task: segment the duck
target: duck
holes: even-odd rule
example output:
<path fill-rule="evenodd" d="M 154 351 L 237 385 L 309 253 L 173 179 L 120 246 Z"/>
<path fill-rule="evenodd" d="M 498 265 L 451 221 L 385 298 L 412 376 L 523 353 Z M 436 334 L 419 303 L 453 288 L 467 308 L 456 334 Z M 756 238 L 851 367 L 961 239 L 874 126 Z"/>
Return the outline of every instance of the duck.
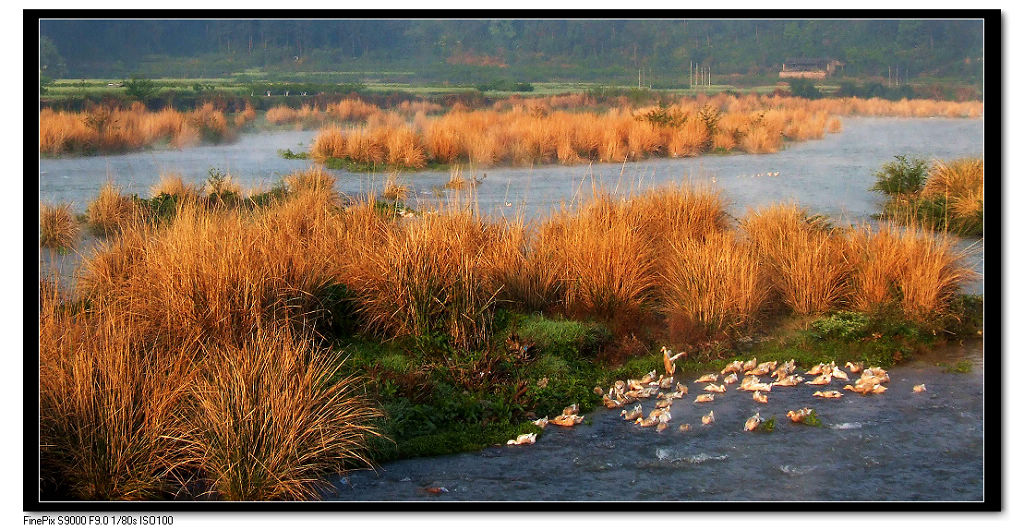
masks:
<path fill-rule="evenodd" d="M 544 417 L 531 422 L 535 425 L 543 429 L 548 425 L 549 421 L 547 417 Z"/>
<path fill-rule="evenodd" d="M 719 393 L 723 393 L 727 390 L 724 385 L 720 385 L 708 384 L 703 390 L 707 392 Z"/>
<path fill-rule="evenodd" d="M 813 413 L 813 409 L 809 408 L 803 408 L 795 411 L 791 410 L 787 412 L 786 416 L 794 423 L 799 423 L 803 421 Z"/>
<path fill-rule="evenodd" d="M 579 410 L 579 404 L 573 404 L 563 409 L 562 415 L 566 416 L 570 416 L 578 414 Z"/>
<path fill-rule="evenodd" d="M 664 418 L 663 422 L 671 419 L 671 414 L 669 409 L 665 408 L 655 408 L 650 414 L 649 418 L 654 419 L 659 419 Z"/>
<path fill-rule="evenodd" d="M 759 391 L 755 391 L 752 395 L 754 401 L 764 404 L 767 403 L 768 399 L 767 396 Z"/>
<path fill-rule="evenodd" d="M 762 363 L 753 368 L 743 373 L 746 375 L 750 375 L 761 376 L 766 375 L 772 371 L 776 369 L 777 363 L 776 361 L 772 361 L 768 362 Z"/>
<path fill-rule="evenodd" d="M 645 387 L 645 384 L 640 382 L 640 380 L 632 379 L 628 379 L 627 384 L 630 390 L 636 391 L 641 390 Z"/>
<path fill-rule="evenodd" d="M 658 399 L 677 399 L 682 398 L 684 394 L 680 392 L 662 393 L 660 391 L 656 397 Z"/>
<path fill-rule="evenodd" d="M 727 364 L 720 373 L 723 375 L 731 373 L 741 372 L 743 369 L 743 361 L 737 360 Z"/>
<path fill-rule="evenodd" d="M 706 374 L 702 376 L 695 380 L 696 383 L 709 383 L 716 382 L 719 374 L 710 374 Z"/>
<path fill-rule="evenodd" d="M 660 380 L 658 387 L 663 390 L 668 390 L 672 388 L 674 381 L 674 377 L 667 377 Z"/>
<path fill-rule="evenodd" d="M 593 389 L 594 394 L 599 396 L 604 395 L 604 391 L 603 390 L 600 386 L 595 386 Z"/>
<path fill-rule="evenodd" d="M 681 432 L 687 432 L 691 430 L 691 426 L 687 423 L 688 424 L 682 424 L 678 427 L 678 431 Z"/>
<path fill-rule="evenodd" d="M 684 394 L 688 394 L 688 386 L 680 383 L 676 383 L 676 391 L 681 394 L 686 395 Z"/>
<path fill-rule="evenodd" d="M 714 394 L 702 394 L 698 395 L 694 402 L 695 403 L 703 403 L 710 402 L 714 401 Z"/>
<path fill-rule="evenodd" d="M 657 425 L 661 422 L 656 418 L 638 418 L 635 422 L 635 424 L 641 426 L 639 427 L 645 428 Z"/>
<path fill-rule="evenodd" d="M 839 379 L 848 382 L 849 378 L 847 374 L 837 367 L 833 366 L 832 368 L 831 375 L 832 378 Z"/>
<path fill-rule="evenodd" d="M 614 399 L 607 395 L 602 395 L 602 401 L 604 406 L 609 409 L 613 409 L 622 407 L 624 405 L 621 401 Z"/>
<path fill-rule="evenodd" d="M 774 383 L 761 383 L 757 376 L 750 376 L 743 381 L 739 388 L 741 390 L 752 392 L 758 391 L 765 392 L 770 392 Z"/>
<path fill-rule="evenodd" d="M 652 369 L 652 371 L 646 374 L 641 378 L 640 383 L 641 385 L 645 385 L 656 379 L 657 375 L 656 371 Z"/>
<path fill-rule="evenodd" d="M 818 397 L 830 399 L 839 399 L 844 395 L 840 392 L 835 390 L 830 390 L 828 391 L 818 391 L 814 392 L 813 396 Z"/>
<path fill-rule="evenodd" d="M 913 389 L 912 389 L 914 393 L 921 393 L 926 391 L 926 387 L 925 384 L 920 384 L 913 386 Z"/>
<path fill-rule="evenodd" d="M 781 365 L 776 369 L 775 369 L 771 375 L 772 377 L 777 379 L 781 379 L 791 374 L 795 371 L 795 360 L 791 359 L 791 360 Z"/>
<path fill-rule="evenodd" d="M 804 381 L 803 377 L 793 374 L 786 376 L 773 383 L 776 386 L 790 387 L 795 386 Z"/>
<path fill-rule="evenodd" d="M 733 384 L 737 383 L 738 379 L 738 375 L 734 372 L 728 375 L 723 379 L 723 383 L 726 384 Z"/>
<path fill-rule="evenodd" d="M 657 401 L 655 405 L 655 408 L 667 408 L 671 407 L 673 400 L 672 398 L 668 398 Z"/>
<path fill-rule="evenodd" d="M 549 423 L 560 426 L 567 427 L 571 427 L 583 422 L 584 417 L 573 414 L 574 415 L 561 415 L 549 420 Z"/>
<path fill-rule="evenodd" d="M 536 439 L 536 433 L 521 434 L 517 438 L 508 440 L 506 445 L 530 445 L 535 443 Z"/>
<path fill-rule="evenodd" d="M 757 362 L 757 358 L 756 357 L 754 358 L 744 362 L 741 368 L 742 368 L 743 371 L 755 369 L 758 364 Z"/>
<path fill-rule="evenodd" d="M 673 354 L 671 350 L 663 346 L 662 348 L 664 367 L 665 365 L 665 372 L 670 375 L 674 375 L 676 369 L 675 362 L 678 358 L 684 356 L 686 352 L 681 352 L 677 354 Z"/>
<path fill-rule="evenodd" d="M 887 372 L 883 369 L 879 367 L 870 367 L 863 370 L 862 376 L 868 376 L 877 377 L 881 383 L 888 383 L 890 380 Z"/>
<path fill-rule="evenodd" d="M 747 419 L 744 425 L 744 431 L 748 432 L 753 431 L 759 426 L 762 420 L 758 412 L 756 412 L 755 415 Z"/>
<path fill-rule="evenodd" d="M 853 363 L 849 361 L 845 363 L 844 367 L 849 370 L 850 373 L 856 374 L 861 372 L 864 368 L 864 363 L 860 362 Z"/>
<path fill-rule="evenodd" d="M 830 366 L 823 363 L 819 363 L 811 368 L 811 369 L 807 371 L 805 375 L 813 375 L 815 376 L 823 374 L 827 368 L 830 370 Z"/>
<path fill-rule="evenodd" d="M 667 429 L 668 425 L 666 422 L 662 422 L 660 420 L 656 428 L 656 431 L 660 433 Z"/>
<path fill-rule="evenodd" d="M 629 411 L 624 410 L 620 412 L 620 417 L 628 421 L 632 421 L 637 419 L 643 417 L 642 404 L 638 404 L 635 408 Z"/>
<path fill-rule="evenodd" d="M 712 410 L 709 414 L 702 416 L 702 420 L 701 420 L 703 425 L 708 425 L 714 422 L 715 420 L 714 414 Z"/>
<path fill-rule="evenodd" d="M 805 383 L 805 384 L 818 386 L 830 384 L 832 376 L 831 372 L 827 372 L 820 375 L 814 379 Z"/>

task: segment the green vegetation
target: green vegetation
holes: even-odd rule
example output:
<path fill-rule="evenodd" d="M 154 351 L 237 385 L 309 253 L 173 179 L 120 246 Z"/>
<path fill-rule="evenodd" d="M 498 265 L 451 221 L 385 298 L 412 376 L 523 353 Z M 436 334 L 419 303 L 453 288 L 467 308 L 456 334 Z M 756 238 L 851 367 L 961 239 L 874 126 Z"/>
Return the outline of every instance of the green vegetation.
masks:
<path fill-rule="evenodd" d="M 293 152 L 289 147 L 288 149 L 278 150 L 278 154 L 282 159 L 304 160 L 309 159 L 309 153 L 305 152 Z"/>
<path fill-rule="evenodd" d="M 885 164 L 876 174 L 877 182 L 870 190 L 883 192 L 888 198 L 879 217 L 897 220 L 906 224 L 915 224 L 940 231 L 947 231 L 966 236 L 982 236 L 984 232 L 984 167 L 982 159 L 966 158 L 949 161 L 937 161 L 932 164 L 916 158 L 910 160 L 904 155 L 896 155 L 896 161 Z"/>
<path fill-rule="evenodd" d="M 822 95 L 821 91 L 816 88 L 812 80 L 796 78 L 788 81 L 789 88 L 793 96 L 809 99 L 820 99 Z"/>
<path fill-rule="evenodd" d="M 768 419 L 762 422 L 758 427 L 762 432 L 770 433 L 773 432 L 776 424 L 776 417 L 773 415 Z"/>
<path fill-rule="evenodd" d="M 882 168 L 874 174 L 878 181 L 869 189 L 889 195 L 919 193 L 924 185 L 929 167 L 927 162 L 918 158 L 908 159 L 907 155 L 895 155 L 895 161 L 884 164 Z"/>
<path fill-rule="evenodd" d="M 126 95 L 130 98 L 140 101 L 145 102 L 152 98 L 157 93 L 157 87 L 153 80 L 132 77 L 132 79 L 123 82 Z"/>

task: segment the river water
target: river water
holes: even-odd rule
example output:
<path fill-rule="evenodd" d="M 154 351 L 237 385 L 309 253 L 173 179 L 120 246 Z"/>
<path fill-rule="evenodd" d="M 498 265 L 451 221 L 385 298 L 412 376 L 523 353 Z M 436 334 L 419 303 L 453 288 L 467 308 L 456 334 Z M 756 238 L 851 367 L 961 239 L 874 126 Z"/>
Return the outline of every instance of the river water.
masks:
<path fill-rule="evenodd" d="M 381 465 L 378 469 L 354 472 L 334 479 L 329 501 L 603 501 L 650 500 L 705 501 L 742 500 L 917 501 L 942 500 L 983 500 L 984 366 L 980 339 L 961 345 L 945 347 L 890 370 L 891 381 L 885 394 L 864 396 L 848 392 L 838 401 L 812 397 L 815 387 L 774 388 L 766 405 L 753 402 L 750 392 L 738 391 L 733 384 L 712 403 L 694 404 L 693 395 L 704 385 L 692 382 L 698 374 L 685 374 L 691 396 L 673 402 L 668 430 L 643 429 L 619 418 L 619 411 L 599 408 L 587 416 L 593 423 L 566 428 L 549 425 L 533 446 L 495 446 L 478 452 L 398 461 Z M 819 428 L 790 422 L 784 414 L 801 407 L 814 407 L 822 424 Z M 774 432 L 743 432 L 743 422 L 757 411 L 764 418 L 777 417 Z M 970 373 L 954 373 L 936 365 L 964 359 L 972 365 Z M 704 427 L 701 416 L 713 410 L 717 421 Z M 924 383 L 927 391 L 913 394 L 912 386 Z M 681 423 L 691 424 L 690 432 L 678 432 Z M 650 412 L 654 400 L 644 400 L 644 410 Z M 822 388 L 841 389 L 841 383 Z"/>

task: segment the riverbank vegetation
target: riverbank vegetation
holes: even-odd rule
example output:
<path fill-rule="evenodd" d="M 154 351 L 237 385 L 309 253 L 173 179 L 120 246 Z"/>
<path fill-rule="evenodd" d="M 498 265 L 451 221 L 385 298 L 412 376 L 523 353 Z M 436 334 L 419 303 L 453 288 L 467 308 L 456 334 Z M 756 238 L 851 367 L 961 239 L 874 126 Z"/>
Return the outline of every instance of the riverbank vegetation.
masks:
<path fill-rule="evenodd" d="M 944 338 L 970 335 L 981 304 L 957 293 L 971 274 L 949 236 L 911 227 L 839 227 L 788 204 L 760 208 L 731 221 L 717 189 L 678 184 L 617 196 L 595 188 L 592 199 L 566 206 L 537 222 L 485 216 L 464 196 L 414 212 L 394 200 L 338 196 L 331 175 L 315 167 L 286 177 L 269 191 L 244 192 L 215 170 L 201 191 L 167 175 L 147 199 L 123 196 L 111 185 L 102 202 L 135 205 L 119 221 L 89 221 L 113 228 L 83 262 L 71 287 L 47 278 L 40 281 L 41 442 L 44 495 L 50 498 L 131 499 L 151 498 L 288 499 L 316 497 L 331 473 L 389 459 L 475 449 L 540 430 L 528 422 L 578 402 L 585 412 L 601 402 L 592 387 L 646 372 L 662 363 L 661 344 L 688 353 L 678 362 L 682 371 L 715 365 L 752 352 L 762 360 L 857 360 L 890 364 Z"/>
<path fill-rule="evenodd" d="M 86 111 L 81 112 L 42 110 L 39 117 L 40 135 L 40 153 L 46 155 L 107 153 L 137 150 L 163 143 L 175 148 L 181 148 L 196 145 L 201 142 L 214 143 L 232 140 L 240 128 L 255 118 L 255 112 L 250 106 L 232 116 L 208 103 L 186 113 L 170 109 L 150 112 L 143 103 L 135 103 L 128 107 L 98 105 Z"/>
<path fill-rule="evenodd" d="M 895 161 L 887 163 L 876 174 L 877 180 L 872 189 L 888 195 L 880 217 L 902 222 L 919 224 L 935 230 L 949 231 L 966 236 L 982 236 L 984 232 L 984 161 L 979 158 L 964 158 L 947 161 L 937 160 L 930 163 L 920 159 L 909 159 L 904 155 L 895 156 Z"/>

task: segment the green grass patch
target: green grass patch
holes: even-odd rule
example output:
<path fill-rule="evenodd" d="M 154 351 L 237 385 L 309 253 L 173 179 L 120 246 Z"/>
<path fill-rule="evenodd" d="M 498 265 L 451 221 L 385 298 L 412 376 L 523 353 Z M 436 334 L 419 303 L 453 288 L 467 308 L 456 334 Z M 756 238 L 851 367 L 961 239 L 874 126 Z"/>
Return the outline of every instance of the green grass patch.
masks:
<path fill-rule="evenodd" d="M 290 149 L 280 149 L 277 151 L 279 156 L 284 159 L 295 160 L 306 160 L 310 157 L 309 153 L 305 152 L 294 152 Z"/>

